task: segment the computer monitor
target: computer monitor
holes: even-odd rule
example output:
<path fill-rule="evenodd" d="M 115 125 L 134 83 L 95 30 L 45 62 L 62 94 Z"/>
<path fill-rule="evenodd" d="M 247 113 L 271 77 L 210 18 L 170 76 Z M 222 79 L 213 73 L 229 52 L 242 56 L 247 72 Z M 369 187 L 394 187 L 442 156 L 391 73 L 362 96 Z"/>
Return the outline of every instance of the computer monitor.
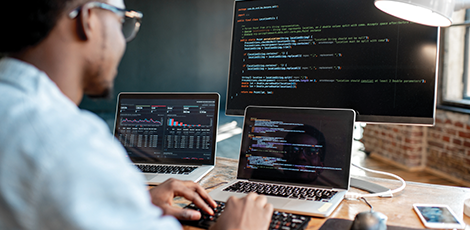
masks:
<path fill-rule="evenodd" d="M 374 0 L 250 0 L 252 1 L 235 1 L 228 89 L 227 92 L 226 115 L 242 115 L 247 105 L 264 105 L 308 107 L 350 108 L 358 112 L 356 121 L 372 123 L 392 123 L 433 125 L 436 102 L 436 86 L 439 28 L 423 26 L 399 19 L 384 13 L 374 6 Z"/>

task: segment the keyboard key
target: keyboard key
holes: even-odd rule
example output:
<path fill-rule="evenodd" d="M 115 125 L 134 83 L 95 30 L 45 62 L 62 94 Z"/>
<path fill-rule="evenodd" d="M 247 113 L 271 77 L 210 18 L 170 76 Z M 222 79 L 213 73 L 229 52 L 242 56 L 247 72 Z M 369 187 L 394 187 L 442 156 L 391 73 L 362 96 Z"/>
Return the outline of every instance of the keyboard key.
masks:
<path fill-rule="evenodd" d="M 142 172 L 147 173 L 151 173 L 170 174 L 188 174 L 197 169 L 197 167 L 187 166 L 173 166 L 155 165 L 136 165 Z"/>
<path fill-rule="evenodd" d="M 284 212 L 274 211 L 269 226 L 269 230 L 276 230 L 280 229 L 285 230 L 301 230 L 306 228 L 311 217 L 307 216 L 293 214 Z M 194 203 L 188 204 L 185 208 L 197 210 L 197 211 L 201 212 L 201 219 L 197 221 L 179 221 L 184 225 L 188 225 L 201 228 L 207 229 L 216 222 L 218 217 L 220 216 L 223 211 L 225 207 L 225 202 L 216 201 L 218 207 L 213 208 L 214 212 L 214 216 L 211 216 L 206 213 L 201 211 Z"/>
<path fill-rule="evenodd" d="M 297 199 L 313 201 L 327 201 L 333 197 L 338 191 L 329 190 L 315 189 L 303 187 L 290 186 L 286 186 L 266 184 L 254 182 L 242 182 L 240 181 L 224 189 L 223 191 L 235 192 L 244 193 L 254 192 L 258 194 L 273 196 L 277 196 L 290 198 Z"/>

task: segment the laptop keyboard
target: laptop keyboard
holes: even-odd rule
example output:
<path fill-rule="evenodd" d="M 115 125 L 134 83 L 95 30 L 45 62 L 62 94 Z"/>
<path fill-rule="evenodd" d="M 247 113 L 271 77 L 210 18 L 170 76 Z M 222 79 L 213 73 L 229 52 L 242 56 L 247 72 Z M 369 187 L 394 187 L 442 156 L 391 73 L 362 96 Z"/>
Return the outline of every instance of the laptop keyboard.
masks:
<path fill-rule="evenodd" d="M 322 201 L 326 202 L 330 200 L 337 192 L 332 190 L 322 189 L 316 189 L 312 188 L 282 185 L 269 184 L 253 182 L 244 182 L 240 181 L 224 189 L 223 191 L 235 192 L 244 193 L 254 192 L 258 194 L 290 198 L 305 200 L 314 201 Z"/>
<path fill-rule="evenodd" d="M 284 212 L 274 211 L 271 220 L 269 227 L 269 230 L 275 230 L 279 229 L 286 230 L 298 230 L 305 229 L 305 228 L 312 217 L 302 215 L 298 215 Z M 182 224 L 207 229 L 216 222 L 218 218 L 224 210 L 225 206 L 225 202 L 216 201 L 217 207 L 213 209 L 215 214 L 214 216 L 209 215 L 201 211 L 193 202 L 184 208 L 193 209 L 201 212 L 201 219 L 197 221 L 180 221 Z"/>
<path fill-rule="evenodd" d="M 189 174 L 193 171 L 199 167 L 193 166 L 175 166 L 155 165 L 136 165 L 142 172 L 147 173 L 151 173 L 170 174 L 181 174 L 185 175 Z"/>

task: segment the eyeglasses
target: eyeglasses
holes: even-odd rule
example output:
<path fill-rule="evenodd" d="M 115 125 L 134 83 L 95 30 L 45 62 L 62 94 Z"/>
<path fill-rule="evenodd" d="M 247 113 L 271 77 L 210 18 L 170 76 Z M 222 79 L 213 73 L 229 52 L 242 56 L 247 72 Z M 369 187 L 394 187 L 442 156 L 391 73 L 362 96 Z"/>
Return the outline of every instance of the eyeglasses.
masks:
<path fill-rule="evenodd" d="M 136 35 L 139 30 L 141 24 L 141 20 L 143 16 L 141 12 L 123 9 L 118 8 L 114 6 L 105 3 L 99 2 L 89 2 L 85 4 L 85 5 L 91 8 L 99 8 L 103 9 L 108 10 L 122 17 L 122 32 L 125 38 L 126 42 L 131 41 Z M 82 6 L 81 6 L 70 12 L 68 16 L 72 19 L 76 18 L 78 15 Z"/>
<path fill-rule="evenodd" d="M 320 156 L 320 153 L 322 148 L 320 147 L 292 147 L 290 150 L 290 154 L 296 154 L 296 155 L 301 153 L 307 157 L 311 157 Z"/>

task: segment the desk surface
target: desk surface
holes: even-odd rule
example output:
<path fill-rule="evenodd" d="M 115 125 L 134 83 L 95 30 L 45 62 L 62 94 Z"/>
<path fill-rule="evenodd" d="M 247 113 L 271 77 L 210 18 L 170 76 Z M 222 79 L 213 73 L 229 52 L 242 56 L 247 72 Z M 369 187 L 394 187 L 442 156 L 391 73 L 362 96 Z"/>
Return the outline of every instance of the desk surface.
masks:
<path fill-rule="evenodd" d="M 464 200 L 470 198 L 470 188 L 444 186 L 412 182 L 408 182 L 406 187 L 402 192 L 395 194 L 393 198 L 384 198 L 376 197 L 366 198 L 376 211 L 384 213 L 388 218 L 387 224 L 391 225 L 416 228 L 425 228 L 422 224 L 412 208 L 412 204 L 417 203 L 448 204 L 452 209 L 467 225 L 466 230 L 470 230 L 470 218 L 463 214 L 463 204 Z M 217 164 L 213 171 L 204 177 L 199 183 L 209 191 L 213 189 L 211 187 L 223 182 L 228 182 L 236 178 L 237 165 L 238 161 L 226 158 L 217 158 Z M 363 201 L 355 200 L 343 200 L 342 202 L 332 214 L 329 218 L 339 218 L 353 220 L 356 214 L 360 212 L 369 210 L 369 207 Z M 392 189 L 397 188 L 401 185 L 401 182 L 393 180 L 367 177 L 367 180 Z M 307 228 L 309 230 L 315 230 L 320 228 L 327 218 L 312 218 Z M 198 229 L 193 227 L 186 226 L 183 228 L 187 230 Z M 364 193 L 363 191 L 351 188 L 352 191 Z M 175 202 L 182 204 L 186 202 L 180 199 Z M 362 179 L 366 177 L 356 177 Z"/>

